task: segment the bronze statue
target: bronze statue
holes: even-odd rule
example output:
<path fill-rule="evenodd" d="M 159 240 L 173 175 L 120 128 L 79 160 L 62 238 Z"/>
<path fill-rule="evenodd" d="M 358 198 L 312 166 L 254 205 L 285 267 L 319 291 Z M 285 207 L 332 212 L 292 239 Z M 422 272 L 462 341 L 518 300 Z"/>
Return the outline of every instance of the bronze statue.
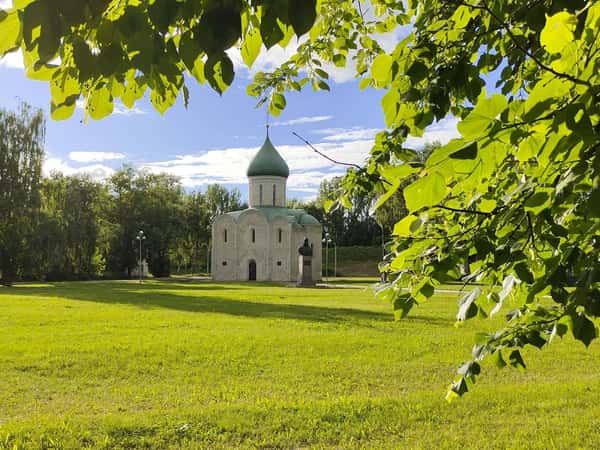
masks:
<path fill-rule="evenodd" d="M 309 239 L 305 237 L 304 241 L 302 246 L 298 248 L 298 253 L 303 256 L 313 256 L 313 250 L 311 245 L 309 245 Z"/>

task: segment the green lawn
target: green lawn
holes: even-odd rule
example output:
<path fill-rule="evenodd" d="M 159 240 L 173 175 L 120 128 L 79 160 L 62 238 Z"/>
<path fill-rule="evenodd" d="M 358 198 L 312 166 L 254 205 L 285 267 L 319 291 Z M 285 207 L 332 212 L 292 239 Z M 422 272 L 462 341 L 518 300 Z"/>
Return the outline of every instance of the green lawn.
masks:
<path fill-rule="evenodd" d="M 468 356 L 473 332 L 495 325 L 486 320 L 453 327 L 457 295 L 440 295 L 403 322 L 392 322 L 389 305 L 376 302 L 368 289 L 304 290 L 267 285 L 155 282 L 145 283 L 108 282 L 25 285 L 0 290 L 0 448 L 397 448 L 600 448 L 600 348 L 596 342 L 588 351 L 570 338 L 553 344 L 550 351 L 526 351 L 528 371 L 499 370 L 486 363 L 484 376 L 470 395 L 449 405 L 443 400 L 445 388 L 453 376 L 457 364 Z"/>

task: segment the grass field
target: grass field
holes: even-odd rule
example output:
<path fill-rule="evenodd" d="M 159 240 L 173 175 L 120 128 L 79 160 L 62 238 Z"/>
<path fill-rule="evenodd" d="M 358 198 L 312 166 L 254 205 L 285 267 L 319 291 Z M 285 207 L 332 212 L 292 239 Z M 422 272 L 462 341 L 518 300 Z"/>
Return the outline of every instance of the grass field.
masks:
<path fill-rule="evenodd" d="M 600 448 L 600 348 L 595 342 L 588 351 L 570 338 L 552 344 L 550 351 L 526 351 L 528 371 L 499 370 L 486 363 L 484 374 L 474 391 L 450 405 L 443 401 L 445 389 L 459 363 L 468 356 L 474 331 L 494 327 L 494 323 L 480 320 L 455 329 L 456 295 L 440 295 L 402 322 L 392 322 L 389 305 L 376 302 L 369 290 L 339 289 L 303 290 L 266 285 L 154 282 L 145 283 L 109 282 L 25 285 L 0 289 L 0 448 L 448 448 Z"/>

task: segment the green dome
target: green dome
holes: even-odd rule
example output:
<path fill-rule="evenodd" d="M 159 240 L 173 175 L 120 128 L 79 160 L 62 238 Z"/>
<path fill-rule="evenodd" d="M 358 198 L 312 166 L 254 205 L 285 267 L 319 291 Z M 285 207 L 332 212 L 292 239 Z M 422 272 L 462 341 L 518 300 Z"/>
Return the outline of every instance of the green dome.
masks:
<path fill-rule="evenodd" d="M 258 176 L 275 176 L 288 178 L 289 174 L 289 167 L 270 141 L 268 135 L 263 145 L 251 161 L 247 171 L 247 177 Z"/>

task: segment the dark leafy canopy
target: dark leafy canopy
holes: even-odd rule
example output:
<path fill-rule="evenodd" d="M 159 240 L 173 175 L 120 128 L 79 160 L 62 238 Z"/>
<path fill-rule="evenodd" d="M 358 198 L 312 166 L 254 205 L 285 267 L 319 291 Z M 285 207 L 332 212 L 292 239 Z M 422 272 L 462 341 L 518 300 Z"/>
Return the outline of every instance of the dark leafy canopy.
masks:
<path fill-rule="evenodd" d="M 480 360 L 491 354 L 498 365 L 525 366 L 519 350 L 528 345 L 543 347 L 554 337 L 569 332 L 587 346 L 598 336 L 597 319 L 600 314 L 600 110 L 600 2 L 589 0 L 445 0 L 371 1 L 369 5 L 348 0 L 320 0 L 312 28 L 290 60 L 271 73 L 259 73 L 248 91 L 276 113 L 285 106 L 285 90 L 300 90 L 308 81 L 315 89 L 328 89 L 324 62 L 341 67 L 353 61 L 362 86 L 386 90 L 381 104 L 387 128 L 378 135 L 369 160 L 362 170 L 349 170 L 340 202 L 348 207 L 354 191 L 383 191 L 378 207 L 403 187 L 408 216 L 395 225 L 391 256 L 385 267 L 394 282 L 381 288 L 381 295 L 390 299 L 401 316 L 432 295 L 434 285 L 457 277 L 464 260 L 472 260 L 473 277 L 486 285 L 470 292 L 460 303 L 457 320 L 497 313 L 509 302 L 506 327 L 493 334 L 478 337 L 471 361 L 462 366 L 447 398 L 462 395 L 480 372 Z M 119 1 L 60 2 L 19 0 L 1 22 L 2 52 L 18 46 L 24 49 L 28 74 L 51 81 L 54 117 L 69 117 L 81 92 L 92 117 L 102 117 L 111 111 L 113 97 L 130 105 L 149 88 L 154 105 L 163 112 L 181 91 L 186 95 L 183 74 L 186 70 L 220 92 L 232 81 L 232 66 L 224 50 L 238 41 L 245 61 L 251 63 L 262 45 L 286 44 L 293 34 L 306 32 L 313 17 L 304 8 L 315 3 L 277 0 L 213 2 Z M 459 119 L 460 137 L 435 150 L 424 163 L 405 143 L 407 135 L 420 136 L 431 122 L 453 116 Z M 377 42 L 377 34 L 411 23 L 410 34 L 387 54 Z M 62 65 L 54 69 L 44 65 L 58 54 Z M 484 77 L 498 82 L 486 93 Z M 302 8 L 301 13 L 289 14 L 292 7 Z"/>
<path fill-rule="evenodd" d="M 189 74 L 201 83 L 206 82 L 220 94 L 232 83 L 234 76 L 233 63 L 225 51 L 240 42 L 242 59 L 251 66 L 263 43 L 268 47 L 289 41 L 295 33 L 298 37 L 309 30 L 316 18 L 316 0 L 271 1 L 267 0 L 60 0 L 15 0 L 13 9 L 0 12 L 0 55 L 20 48 L 23 52 L 27 76 L 49 82 L 52 96 L 52 118 L 65 119 L 71 116 L 80 97 L 84 100 L 86 114 L 97 120 L 112 113 L 115 98 L 130 107 L 149 90 L 152 104 L 162 113 L 174 104 L 181 93 L 188 102 L 188 91 L 184 74 Z M 280 101 L 282 97 L 274 93 L 273 100 Z"/>

